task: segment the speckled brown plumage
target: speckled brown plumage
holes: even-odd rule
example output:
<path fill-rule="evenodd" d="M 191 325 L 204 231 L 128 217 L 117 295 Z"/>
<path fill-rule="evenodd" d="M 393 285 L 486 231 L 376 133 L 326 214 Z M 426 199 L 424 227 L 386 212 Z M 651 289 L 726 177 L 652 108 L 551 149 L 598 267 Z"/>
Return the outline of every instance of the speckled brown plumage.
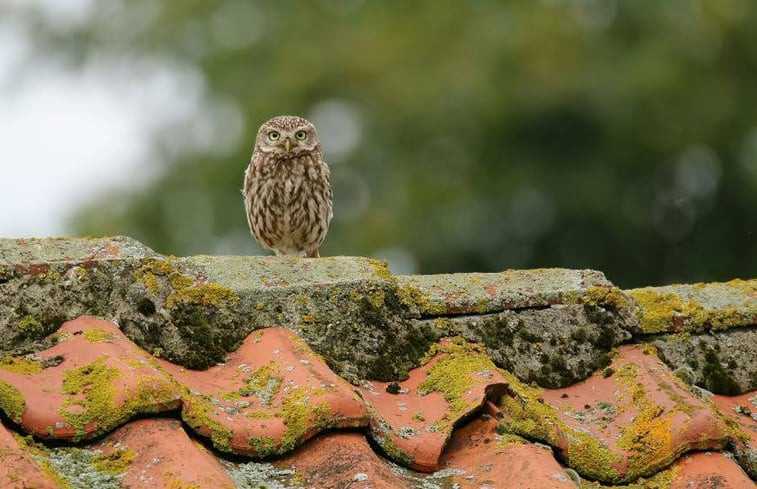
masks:
<path fill-rule="evenodd" d="M 244 197 L 248 223 L 253 236 L 264 247 L 272 250 L 278 255 L 319 256 L 319 248 L 325 238 L 332 216 L 332 194 L 329 169 L 323 160 L 320 142 L 315 127 L 307 120 L 294 116 L 278 116 L 264 123 L 259 129 L 251 161 L 245 172 Z"/>

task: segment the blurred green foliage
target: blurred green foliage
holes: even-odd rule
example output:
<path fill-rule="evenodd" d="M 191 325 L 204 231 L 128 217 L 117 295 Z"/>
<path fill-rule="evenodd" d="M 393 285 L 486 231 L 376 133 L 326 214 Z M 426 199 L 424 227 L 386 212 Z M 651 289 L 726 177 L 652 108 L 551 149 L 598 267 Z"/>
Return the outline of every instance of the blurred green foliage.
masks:
<path fill-rule="evenodd" d="M 424 273 L 555 266 L 596 268 L 622 286 L 757 276 L 757 4 L 750 0 L 559 0 L 546 1 L 360 0 L 280 1 L 130 0 L 121 2 L 99 2 L 94 17 L 78 28 L 62 32 L 36 19 L 33 9 L 23 13 L 36 30 L 39 51 L 81 67 L 94 57 L 153 56 L 197 67 L 207 92 L 241 114 L 243 137 L 229 150 L 184 154 L 165 151 L 166 166 L 148 187 L 108 194 L 74 218 L 74 229 L 83 234 L 130 234 L 162 253 L 259 253 L 248 234 L 239 189 L 258 125 L 273 115 L 292 113 L 309 117 L 324 107 L 355 123 L 356 143 L 335 158 L 325 146 L 335 185 L 335 220 L 321 254 L 392 256 Z M 165 139 L 180 143 L 193 137 L 188 127 L 175 127 Z"/>

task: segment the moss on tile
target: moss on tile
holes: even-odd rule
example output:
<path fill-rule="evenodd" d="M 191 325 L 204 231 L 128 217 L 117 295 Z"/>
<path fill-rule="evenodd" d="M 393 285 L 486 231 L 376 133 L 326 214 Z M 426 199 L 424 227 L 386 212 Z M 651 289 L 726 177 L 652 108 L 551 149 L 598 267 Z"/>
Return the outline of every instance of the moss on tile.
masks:
<path fill-rule="evenodd" d="M 163 489 L 203 489 L 200 485 L 187 482 L 176 477 L 164 473 L 163 476 L 169 479 L 165 484 Z"/>
<path fill-rule="evenodd" d="M 100 343 L 105 341 L 108 339 L 109 333 L 103 329 L 95 328 L 91 328 L 93 329 L 88 329 L 83 332 L 83 337 L 90 343 Z"/>
<path fill-rule="evenodd" d="M 12 420 L 18 423 L 26 409 L 25 399 L 22 393 L 16 388 L 10 384 L 0 379 L 0 409 Z"/>
<path fill-rule="evenodd" d="M 63 373 L 63 382 L 62 393 L 67 395 L 61 407 L 58 412 L 76 432 L 72 440 L 78 441 L 87 436 L 92 437 L 103 433 L 118 425 L 124 419 L 122 412 L 113 400 L 116 394 L 116 389 L 113 383 L 121 375 L 117 368 L 106 365 L 104 355 L 94 361 L 75 369 Z M 71 406 L 77 406 L 81 408 L 74 411 L 67 409 Z M 85 428 L 90 427 L 93 431 L 88 435 Z"/>
<path fill-rule="evenodd" d="M 126 472 L 129 468 L 137 452 L 127 448 L 115 448 L 108 452 L 95 455 L 92 459 L 92 465 L 99 471 L 116 475 Z"/>
<path fill-rule="evenodd" d="M 376 410 L 370 404 L 366 403 L 366 408 L 372 420 L 370 434 L 371 438 L 379 445 L 389 459 L 396 463 L 406 466 L 411 466 L 414 460 L 413 456 L 399 448 L 392 438 L 397 436 L 392 428 Z"/>
<path fill-rule="evenodd" d="M 500 453 L 504 452 L 507 447 L 514 445 L 529 444 L 530 442 L 524 438 L 520 436 L 510 433 L 504 433 L 502 434 L 498 434 L 496 443 L 494 444 L 494 448 L 496 453 Z"/>
<path fill-rule="evenodd" d="M 622 426 L 619 438 L 616 443 L 617 447 L 625 451 L 628 455 L 628 473 L 635 477 L 652 474 L 670 465 L 675 461 L 677 454 L 673 446 L 673 436 L 672 421 L 679 410 L 673 409 L 666 412 L 664 408 L 650 401 L 646 389 L 639 380 L 637 366 L 628 364 L 620 368 L 618 372 L 618 383 L 626 389 L 631 398 L 628 405 L 619 407 L 619 410 L 633 409 L 636 413 L 632 423 Z"/>
<path fill-rule="evenodd" d="M 621 484 L 608 486 L 596 481 L 580 480 L 580 489 L 669 489 L 677 479 L 681 469 L 677 467 L 672 467 L 661 471 L 649 477 L 640 477 L 634 481 L 628 484 Z"/>
<path fill-rule="evenodd" d="M 271 436 L 266 436 L 254 437 L 254 436 L 249 438 L 248 443 L 252 446 L 255 451 L 255 455 L 262 458 L 266 457 L 277 452 L 277 446 L 275 441 Z"/>
<path fill-rule="evenodd" d="M 14 357 L 8 356 L 0 360 L 0 369 L 19 374 L 34 375 L 43 371 L 43 364 L 39 361 L 21 357 Z"/>
<path fill-rule="evenodd" d="M 302 442 L 305 435 L 312 429 L 317 430 L 333 426 L 333 418 L 330 405 L 324 401 L 314 406 L 309 398 L 314 390 L 307 388 L 295 388 L 287 394 L 277 415 L 285 420 L 286 430 L 278 446 L 277 453 L 282 454 L 290 451 Z"/>
<path fill-rule="evenodd" d="M 50 455 L 45 446 L 35 442 L 32 435 L 22 436 L 14 432 L 13 437 L 18 443 L 20 448 L 29 454 L 37 465 L 41 468 L 44 474 L 55 483 L 58 489 L 72 489 L 71 484 L 50 464 Z"/>
<path fill-rule="evenodd" d="M 478 406 L 480 399 L 469 401 L 464 398 L 465 393 L 475 386 L 477 382 L 473 376 L 477 374 L 483 374 L 496 371 L 496 367 L 490 359 L 475 345 L 470 345 L 461 338 L 457 338 L 445 345 L 439 344 L 434 345 L 429 353 L 432 355 L 443 354 L 434 364 L 428 372 L 427 377 L 418 387 L 417 393 L 422 396 L 432 392 L 441 392 L 448 404 L 451 417 L 455 418 L 459 415 Z"/>
<path fill-rule="evenodd" d="M 567 440 L 567 446 L 564 454 L 569 465 L 584 476 L 593 479 L 616 482 L 621 478 L 618 469 L 622 462 L 622 458 L 600 442 L 584 432 L 566 425 L 557 415 L 554 409 L 542 401 L 540 389 L 524 385 L 513 375 L 505 371 L 500 372 L 507 379 L 511 393 L 502 397 L 501 408 L 506 415 L 499 427 L 500 434 L 513 434 L 539 440 L 554 446 L 560 446 Z"/>
<path fill-rule="evenodd" d="M 249 376 L 244 379 L 246 386 L 234 392 L 240 396 L 257 396 L 263 405 L 270 405 L 271 401 L 279 391 L 283 381 L 283 377 L 280 373 L 277 363 L 273 360 L 258 369 Z"/>
<path fill-rule="evenodd" d="M 181 413 L 182 419 L 193 429 L 201 433 L 207 434 L 216 449 L 226 452 L 231 452 L 230 442 L 233 435 L 232 431 L 213 418 L 214 407 L 208 396 L 196 395 L 190 393 L 188 389 L 184 388 L 183 393 L 185 401 L 189 403 L 189 408 L 185 405 Z"/>

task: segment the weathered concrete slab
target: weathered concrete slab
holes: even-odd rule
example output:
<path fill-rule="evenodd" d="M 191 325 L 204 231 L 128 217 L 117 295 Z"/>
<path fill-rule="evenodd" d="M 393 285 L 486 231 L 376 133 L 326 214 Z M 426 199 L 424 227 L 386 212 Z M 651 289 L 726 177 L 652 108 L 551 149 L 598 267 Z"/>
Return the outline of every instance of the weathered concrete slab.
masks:
<path fill-rule="evenodd" d="M 575 304 L 571 305 L 558 305 L 543 309 L 528 309 L 490 314 L 421 320 L 430 322 L 445 336 L 459 335 L 471 342 L 484 345 L 489 356 L 498 366 L 515 374 L 520 380 L 549 388 L 563 387 L 584 379 L 596 370 L 604 368 L 610 363 L 610 349 L 630 341 L 631 335 L 623 326 L 623 322 L 618 315 L 600 308 Z"/>
<path fill-rule="evenodd" d="M 757 324 L 757 279 L 749 280 L 738 280 L 722 283 L 679 284 L 661 287 L 651 287 L 628 290 L 627 294 L 638 304 L 635 313 L 639 320 L 640 333 L 687 332 L 699 332 L 713 330 L 721 330 Z"/>
<path fill-rule="evenodd" d="M 438 316 L 500 312 L 506 310 L 545 307 L 557 304 L 574 303 L 595 288 L 609 288 L 614 287 L 601 272 L 590 270 L 576 270 L 552 268 L 531 270 L 510 270 L 500 273 L 477 273 L 398 276 L 397 281 L 406 293 L 414 298 L 414 302 L 422 316 Z"/>
<path fill-rule="evenodd" d="M 43 273 L 51 268 L 60 272 L 62 268 L 87 265 L 138 259 L 158 256 L 155 252 L 134 239 L 120 236 L 105 238 L 54 238 L 0 239 L 0 276 L 9 275 L 14 272 L 36 274 Z"/>
<path fill-rule="evenodd" d="M 658 356 L 673 370 L 688 383 L 697 385 L 717 394 L 734 395 L 757 389 L 757 328 L 743 328 L 698 335 L 685 333 L 658 337 L 651 342 L 658 350 Z"/>
<path fill-rule="evenodd" d="M 165 257 L 126 237 L 88 239 L 62 238 L 0 240 L 0 354 L 33 352 L 51 346 L 46 338 L 66 320 L 89 314 L 116 322 L 127 336 L 145 350 L 190 368 L 205 368 L 222 361 L 256 328 L 285 327 L 298 333 L 335 371 L 347 379 L 402 380 L 435 342 L 444 337 L 459 336 L 485 345 L 496 365 L 513 371 L 523 380 L 550 387 L 564 386 L 581 379 L 605 364 L 610 349 L 645 334 L 666 331 L 720 329 L 753 324 L 757 313 L 757 280 L 715 284 L 637 289 L 625 294 L 597 271 L 560 269 L 516 270 L 490 274 L 453 274 L 422 276 L 392 276 L 383 262 L 360 257 L 334 257 L 315 259 L 280 257 L 222 256 Z M 737 379 L 739 386 L 753 385 Z"/>
<path fill-rule="evenodd" d="M 472 341 L 485 342 L 499 366 L 524 365 L 516 370 L 527 379 L 555 386 L 590 374 L 610 348 L 628 339 L 621 326 L 630 319 L 628 299 L 598 272 L 554 269 L 483 274 L 393 277 L 383 262 L 360 257 L 333 257 L 314 260 L 284 257 L 225 256 L 163 257 L 130 238 L 0 240 L 0 262 L 3 269 L 0 282 L 0 353 L 34 352 L 51 345 L 45 338 L 67 320 L 83 315 L 99 316 L 117 323 L 128 337 L 149 352 L 190 368 L 205 368 L 219 362 L 256 328 L 285 327 L 298 333 L 338 373 L 356 383 L 359 379 L 402 380 L 436 341 L 445 336 L 464 336 Z M 581 353 L 574 362 L 560 363 L 559 357 L 569 352 Z M 510 311 L 501 318 L 476 320 L 482 313 L 495 315 Z M 444 325 L 427 319 L 435 317 L 442 320 L 447 316 L 458 318 Z M 532 358 L 549 359 L 548 365 L 534 363 Z M 553 309 L 561 304 L 570 309 Z"/>

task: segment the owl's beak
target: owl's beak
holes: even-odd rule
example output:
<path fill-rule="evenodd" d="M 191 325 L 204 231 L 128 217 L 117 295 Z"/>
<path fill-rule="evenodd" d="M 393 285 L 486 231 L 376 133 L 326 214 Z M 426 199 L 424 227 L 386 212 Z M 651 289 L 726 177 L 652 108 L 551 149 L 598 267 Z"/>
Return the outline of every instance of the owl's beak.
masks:
<path fill-rule="evenodd" d="M 292 145 L 291 146 L 291 141 L 288 137 L 285 139 L 284 146 L 287 153 L 290 152 Z"/>

